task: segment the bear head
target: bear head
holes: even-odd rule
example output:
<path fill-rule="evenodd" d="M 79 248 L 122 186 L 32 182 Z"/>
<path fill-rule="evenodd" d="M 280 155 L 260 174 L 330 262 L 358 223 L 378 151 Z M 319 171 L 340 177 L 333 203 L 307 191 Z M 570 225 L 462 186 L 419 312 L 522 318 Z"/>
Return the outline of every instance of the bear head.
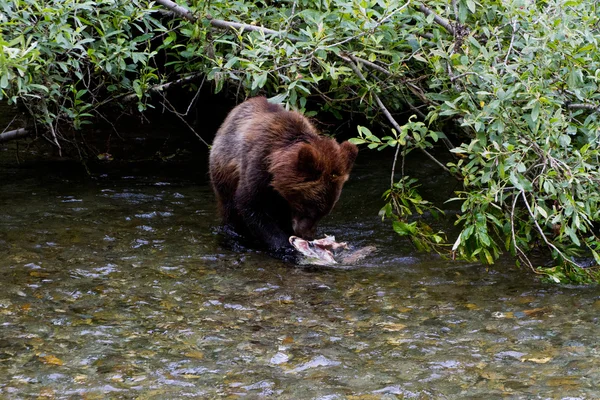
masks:
<path fill-rule="evenodd" d="M 269 171 L 272 177 L 271 186 L 286 200 L 290 207 L 294 235 L 310 240 L 314 238 L 317 223 L 332 210 L 339 198 L 343 185 L 347 181 L 358 152 L 357 146 L 346 141 L 340 144 L 333 139 L 322 136 L 312 136 L 310 140 L 300 141 L 277 151 L 269 159 Z"/>

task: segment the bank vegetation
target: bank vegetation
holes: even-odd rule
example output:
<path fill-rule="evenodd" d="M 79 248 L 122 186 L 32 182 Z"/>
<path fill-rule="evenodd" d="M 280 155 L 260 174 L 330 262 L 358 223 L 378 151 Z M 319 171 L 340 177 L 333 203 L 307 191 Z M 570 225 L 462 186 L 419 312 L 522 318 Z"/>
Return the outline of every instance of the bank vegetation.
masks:
<path fill-rule="evenodd" d="M 503 254 L 512 254 L 517 263 L 555 282 L 598 282 L 600 258 L 599 160 L 600 130 L 600 3 L 581 1 L 484 0 L 422 1 L 369 0 L 203 1 L 75 0 L 16 0 L 0 4 L 0 97 L 28 112 L 29 126 L 1 126 L 0 142 L 27 136 L 50 142 L 60 153 L 67 148 L 82 148 L 90 124 L 106 119 L 107 107 L 132 107 L 140 112 L 158 105 L 184 117 L 169 101 L 168 90 L 175 85 L 196 88 L 208 84 L 215 92 L 227 91 L 239 98 L 260 94 L 314 117 L 317 111 L 306 104 L 319 104 L 319 112 L 340 116 L 359 112 L 367 122 L 359 126 L 353 142 L 376 151 L 391 146 L 394 165 L 381 214 L 399 235 L 409 238 L 417 248 L 455 258 L 493 263 Z M 460 202 L 462 212 L 455 218 L 460 233 L 451 238 L 430 228 L 430 218 L 440 211 L 418 193 L 418 182 L 404 172 L 403 158 L 412 151 L 422 152 L 450 179 L 459 181 L 462 188 L 449 201 Z M 545 255 L 546 263 L 531 257 L 533 253 Z M 440 160 L 440 149 L 449 155 Z M 197 137 L 208 144 L 211 138 Z"/>

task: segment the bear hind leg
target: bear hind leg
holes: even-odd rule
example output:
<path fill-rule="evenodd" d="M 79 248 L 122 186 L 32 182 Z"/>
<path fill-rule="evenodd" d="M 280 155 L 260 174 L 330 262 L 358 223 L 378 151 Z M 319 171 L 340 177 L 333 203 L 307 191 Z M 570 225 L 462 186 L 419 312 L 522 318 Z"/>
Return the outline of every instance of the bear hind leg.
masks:
<path fill-rule="evenodd" d="M 219 212 L 225 225 L 230 225 L 235 228 L 239 225 L 240 218 L 235 205 L 235 200 L 239 179 L 239 173 L 236 165 L 230 164 L 229 166 L 218 164 L 216 165 L 211 165 L 211 182 L 217 198 Z"/>

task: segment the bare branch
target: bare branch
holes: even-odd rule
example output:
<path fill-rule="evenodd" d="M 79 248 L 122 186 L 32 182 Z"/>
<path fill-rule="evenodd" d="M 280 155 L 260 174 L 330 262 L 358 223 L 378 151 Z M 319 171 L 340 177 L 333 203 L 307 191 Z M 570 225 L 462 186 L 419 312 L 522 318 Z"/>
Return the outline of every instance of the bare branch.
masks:
<path fill-rule="evenodd" d="M 157 92 L 165 90 L 172 86 L 175 86 L 192 81 L 199 77 L 203 74 L 193 74 L 167 83 L 150 86 L 147 90 L 150 92 Z M 135 100 L 137 96 L 136 92 L 123 97 L 123 101 L 127 102 Z"/>
<path fill-rule="evenodd" d="M 390 77 L 395 76 L 391 72 L 384 68 L 374 63 L 364 59 L 355 56 L 349 53 L 344 54 L 357 64 L 362 64 L 378 71 Z M 411 110 L 419 115 L 423 120 L 426 116 L 420 110 L 411 104 L 407 101 L 406 103 Z M 414 87 L 411 87 L 408 83 L 404 83 L 409 90 L 414 94 Z M 425 103 L 430 103 L 427 99 L 421 96 L 417 96 Z"/>
<path fill-rule="evenodd" d="M 514 248 L 517 253 L 519 258 L 535 273 L 537 272 L 533 265 L 525 253 L 518 245 L 516 240 L 517 236 L 515 232 L 515 217 L 516 213 L 515 211 L 518 199 L 519 196 L 514 196 L 512 205 L 512 209 L 510 213 L 511 231 L 511 236 Z"/>
<path fill-rule="evenodd" d="M 53 125 L 51 124 L 48 125 L 53 139 L 53 144 L 57 146 L 59 154 L 59 157 L 62 157 L 62 148 L 58 140 L 58 138 L 55 130 Z"/>
<path fill-rule="evenodd" d="M 169 0 L 156 0 L 156 3 L 160 4 L 171 10 L 173 12 L 193 22 L 194 22 L 198 19 L 197 18 L 192 12 L 185 8 Z"/>
<path fill-rule="evenodd" d="M 207 18 L 212 26 L 219 28 L 232 29 L 248 31 L 256 31 L 272 35 L 288 36 L 290 40 L 297 41 L 300 39 L 291 35 L 290 35 L 285 32 L 248 24 L 226 21 L 212 18 L 210 15 L 206 15 Z M 196 22 L 199 18 L 196 16 L 189 10 L 169 0 L 156 0 L 157 3 L 162 5 L 184 18 L 192 22 Z"/>
<path fill-rule="evenodd" d="M 441 17 L 437 15 L 434 11 L 422 4 L 419 4 L 418 7 L 419 11 L 429 16 L 429 15 L 433 15 L 434 17 L 434 21 L 448 31 L 450 34 L 455 35 L 455 31 L 451 24 L 448 21 Z"/>
<path fill-rule="evenodd" d="M 0 134 L 0 143 L 16 139 L 30 135 L 32 132 L 24 128 L 20 128 L 18 129 L 9 131 L 1 133 Z"/>
<path fill-rule="evenodd" d="M 356 63 L 360 63 L 365 65 L 382 73 L 388 76 L 394 76 L 390 71 L 370 61 L 360 58 L 348 53 L 345 54 Z"/>
<path fill-rule="evenodd" d="M 513 48 L 514 43 L 515 35 L 517 32 L 517 22 L 513 21 L 512 25 L 511 23 L 512 28 L 512 32 L 511 39 L 509 46 L 504 62 L 505 66 L 509 67 L 508 66 L 508 60 Z"/>
<path fill-rule="evenodd" d="M 261 32 L 265 34 L 278 35 L 287 35 L 287 33 L 266 28 L 259 26 L 241 23 L 226 21 L 217 19 L 207 16 L 212 26 L 219 28 L 234 29 L 248 31 L 256 31 Z"/>
<path fill-rule="evenodd" d="M 458 7 L 457 0 L 452 0 L 452 5 L 455 18 L 458 19 L 459 17 L 459 11 Z"/>
<path fill-rule="evenodd" d="M 179 113 L 173 105 L 169 102 L 167 98 L 163 94 L 163 99 L 165 100 L 161 103 L 179 118 L 195 135 L 199 140 L 209 148 L 211 147 L 195 130 L 186 120 L 181 113 Z"/>
<path fill-rule="evenodd" d="M 569 103 L 568 105 L 567 103 L 567 108 L 571 110 L 588 110 L 600 113 L 600 105 L 591 104 L 585 103 Z"/>
<path fill-rule="evenodd" d="M 390 179 L 390 188 L 393 188 L 394 182 L 395 170 L 398 156 L 401 145 L 397 144 L 393 162 L 392 167 L 392 169 Z M 404 175 L 404 162 L 402 165 L 402 175 Z"/>

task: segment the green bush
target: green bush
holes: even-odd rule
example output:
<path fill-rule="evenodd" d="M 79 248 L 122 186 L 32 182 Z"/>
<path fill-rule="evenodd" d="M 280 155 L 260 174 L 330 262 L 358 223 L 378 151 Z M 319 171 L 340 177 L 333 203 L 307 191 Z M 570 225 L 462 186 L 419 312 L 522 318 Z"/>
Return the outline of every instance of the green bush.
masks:
<path fill-rule="evenodd" d="M 100 1 L 20 0 L 0 3 L 0 98 L 27 108 L 34 121 L 50 133 L 46 136 L 60 148 L 62 143 L 68 141 L 69 127 L 77 129 L 104 115 L 99 111 L 101 106 L 134 92 L 141 101 L 146 95 L 148 86 L 160 81 L 151 61 L 156 54 L 149 42 L 164 29 L 152 16 L 155 11 L 144 1 L 104 0 Z M 144 109 L 144 103 L 140 101 L 140 109 Z"/>
<path fill-rule="evenodd" d="M 410 2 L 378 0 L 303 0 L 285 1 L 191 1 L 187 18 L 158 13 L 167 2 L 117 1 L 15 1 L 4 5 L 0 19 L 2 51 L 0 62 L 2 95 L 29 108 L 58 144 L 64 123 L 77 129 L 94 117 L 101 117 L 98 106 L 132 93 L 143 110 L 149 91 L 187 76 L 201 75 L 211 81 L 216 91 L 225 89 L 241 97 L 265 93 L 275 101 L 307 113 L 307 97 L 318 98 L 323 110 L 338 115 L 344 111 L 360 112 L 372 122 L 372 129 L 361 127 L 354 141 L 375 149 L 395 147 L 395 163 L 413 149 L 424 153 L 453 179 L 459 179 L 464 185 L 452 200 L 462 202 L 457 222 L 461 233 L 447 243 L 442 232 L 434 232 L 420 215 L 439 211 L 417 193 L 418 183 L 400 169 L 401 179 L 392 178 L 381 215 L 391 220 L 396 233 L 410 238 L 418 249 L 435 250 L 452 257 L 491 263 L 507 251 L 517 257 L 518 262 L 555 281 L 598 282 L 597 268 L 578 268 L 580 256 L 600 265 L 599 212 L 600 58 L 600 4 L 586 1 L 513 1 L 473 0 Z M 445 166 L 429 152 L 434 145 L 445 146 L 455 161 Z M 553 265 L 535 266 L 528 256 L 532 250 L 546 250 Z M 164 62 L 155 60 L 159 51 Z"/>

